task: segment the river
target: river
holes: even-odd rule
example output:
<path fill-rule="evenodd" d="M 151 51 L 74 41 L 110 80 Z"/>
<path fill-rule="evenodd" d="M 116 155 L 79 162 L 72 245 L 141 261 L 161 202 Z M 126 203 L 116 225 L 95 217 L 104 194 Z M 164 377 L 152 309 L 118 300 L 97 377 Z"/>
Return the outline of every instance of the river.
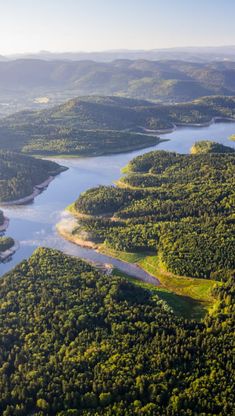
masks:
<path fill-rule="evenodd" d="M 137 275 L 141 279 L 152 280 L 149 275 L 134 265 L 129 265 L 98 253 L 92 250 L 77 246 L 65 240 L 56 233 L 56 224 L 68 214 L 63 210 L 76 199 L 80 193 L 94 186 L 111 184 L 120 177 L 120 169 L 134 157 L 152 150 L 158 150 L 162 149 L 182 153 L 188 153 L 192 144 L 197 140 L 210 139 L 235 148 L 235 142 L 229 141 L 228 137 L 235 133 L 235 123 L 216 123 L 206 127 L 197 128 L 187 127 L 179 128 L 172 133 L 161 135 L 162 138 L 170 140 L 153 147 L 119 155 L 77 159 L 55 159 L 60 164 L 66 166 L 70 169 L 57 176 L 47 189 L 36 198 L 34 202 L 28 205 L 7 207 L 3 208 L 5 214 L 10 220 L 10 224 L 6 234 L 12 237 L 19 242 L 20 248 L 8 262 L 0 265 L 0 276 L 10 270 L 21 261 L 29 257 L 38 245 L 62 250 L 63 252 L 100 263 L 111 263 L 123 271 L 133 275 Z"/>

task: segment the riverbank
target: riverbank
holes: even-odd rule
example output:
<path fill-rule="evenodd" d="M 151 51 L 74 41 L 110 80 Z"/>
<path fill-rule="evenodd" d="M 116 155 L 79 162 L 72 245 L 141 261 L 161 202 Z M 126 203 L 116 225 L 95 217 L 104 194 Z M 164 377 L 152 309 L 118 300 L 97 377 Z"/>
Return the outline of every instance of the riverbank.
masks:
<path fill-rule="evenodd" d="M 171 306 L 175 306 L 175 310 L 180 316 L 184 316 L 189 319 L 195 319 L 199 320 L 203 318 L 208 311 L 212 310 L 214 303 L 214 299 L 211 293 L 216 283 L 214 281 L 205 279 L 199 279 L 183 276 L 178 276 L 168 272 L 164 268 L 159 266 L 157 257 L 146 253 L 137 253 L 119 252 L 109 248 L 103 244 L 98 245 L 91 241 L 87 241 L 73 234 L 73 229 L 77 227 L 76 219 L 70 221 L 70 228 L 66 228 L 66 223 L 61 222 L 57 226 L 57 232 L 66 240 L 78 246 L 83 247 L 101 254 L 108 258 L 106 261 L 109 265 L 115 260 L 121 261 L 123 265 L 126 265 L 126 270 L 130 266 L 137 272 L 140 270 L 148 274 L 148 278 L 135 276 L 132 273 L 121 271 L 122 275 L 126 278 L 130 277 L 138 284 L 144 285 L 147 284 L 152 286 L 145 286 L 149 289 L 153 288 L 159 296 L 168 301 Z M 114 266 L 114 274 L 118 272 L 122 268 Z M 105 269 L 105 263 L 102 268 Z"/>
<path fill-rule="evenodd" d="M 31 202 L 40 194 L 44 191 L 55 178 L 58 175 L 68 169 L 66 168 L 61 166 L 61 168 L 59 172 L 56 175 L 50 176 L 44 181 L 41 183 L 34 186 L 34 189 L 32 193 L 31 194 L 24 197 L 20 198 L 16 200 L 0 202 L 0 206 L 4 207 L 5 206 L 24 205 Z"/>
<path fill-rule="evenodd" d="M 56 225 L 56 229 L 59 235 L 66 240 L 76 245 L 88 249 L 86 250 L 94 251 L 102 255 L 104 262 L 96 262 L 96 266 L 105 268 L 110 275 L 110 267 L 111 265 L 115 268 L 126 274 L 130 277 L 156 287 L 160 285 L 160 281 L 155 276 L 141 268 L 138 264 L 128 262 L 120 258 L 115 257 L 108 255 L 103 255 L 99 244 L 95 243 L 91 240 L 85 240 L 80 234 L 76 235 L 72 232 L 77 228 L 77 223 L 76 219 L 71 216 L 62 220 L 61 222 Z M 90 263 L 93 264 L 93 262 L 89 260 Z"/>
<path fill-rule="evenodd" d="M 1 206 L 18 205 L 23 205 L 32 202 L 36 196 L 37 197 L 43 190 L 45 190 L 52 181 L 55 178 L 51 176 L 49 178 L 42 183 L 37 185 L 35 185 L 33 192 L 29 195 L 25 197 L 10 201 L 2 202 L 0 204 Z"/>
<path fill-rule="evenodd" d="M 134 265 L 148 273 L 157 279 L 161 287 L 170 292 L 188 299 L 188 303 L 190 300 L 195 303 L 193 305 L 196 316 L 202 316 L 213 306 L 214 300 L 212 294 L 212 290 L 216 284 L 214 281 L 207 279 L 202 279 L 185 276 L 179 276 L 172 273 L 168 272 L 164 266 L 155 255 L 148 253 L 133 253 L 117 251 L 108 247 L 104 244 L 92 241 L 92 236 L 82 230 L 79 233 L 79 219 L 86 218 L 94 218 L 94 216 L 80 213 L 75 209 L 75 206 L 73 202 L 67 209 L 69 216 L 57 225 L 57 230 L 60 235 L 67 240 L 82 247 L 88 248 L 113 259 L 116 259 L 125 263 Z"/>

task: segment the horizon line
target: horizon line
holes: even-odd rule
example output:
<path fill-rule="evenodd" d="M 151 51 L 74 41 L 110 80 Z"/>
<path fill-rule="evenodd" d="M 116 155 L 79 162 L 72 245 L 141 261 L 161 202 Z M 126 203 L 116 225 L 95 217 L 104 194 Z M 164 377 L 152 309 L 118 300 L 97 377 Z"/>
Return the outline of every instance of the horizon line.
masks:
<path fill-rule="evenodd" d="M 1 53 L 0 51 L 0 56 L 8 57 L 12 56 L 23 55 L 48 54 L 86 54 L 117 53 L 123 53 L 127 52 L 131 53 L 131 52 L 135 53 L 140 52 L 151 52 L 171 50 L 195 49 L 206 49 L 229 48 L 235 48 L 235 44 L 223 44 L 219 45 L 202 45 L 180 46 L 164 47 L 160 47 L 148 49 L 131 48 L 131 49 L 126 48 L 122 48 L 95 50 L 66 50 L 62 51 L 50 50 L 43 49 L 35 51 L 14 52 L 8 53 Z"/>

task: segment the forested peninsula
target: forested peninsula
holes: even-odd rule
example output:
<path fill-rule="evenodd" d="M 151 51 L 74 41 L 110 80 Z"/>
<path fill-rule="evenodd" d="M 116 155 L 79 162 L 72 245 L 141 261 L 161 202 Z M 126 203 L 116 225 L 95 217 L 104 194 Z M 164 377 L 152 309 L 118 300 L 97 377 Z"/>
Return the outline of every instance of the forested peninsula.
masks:
<path fill-rule="evenodd" d="M 0 150 L 0 202 L 3 205 L 7 203 L 21 203 L 28 202 L 34 199 L 35 196 L 41 192 L 55 176 L 66 169 L 54 162 L 42 160 L 8 151 Z"/>
<path fill-rule="evenodd" d="M 178 126 L 203 126 L 218 121 L 226 120 L 235 121 L 235 98 L 222 96 L 206 97 L 186 103 L 163 105 L 141 100 L 118 97 L 88 96 L 73 99 L 58 106 L 40 111 L 23 111 L 0 120 L 0 148 L 33 155 L 44 156 L 95 156 L 125 152 L 149 147 L 158 144 L 160 140 L 158 134 L 174 130 Z"/>
<path fill-rule="evenodd" d="M 78 216 L 77 224 L 71 232 L 71 240 L 77 239 L 92 241 L 98 249 L 108 254 L 130 261 L 135 258 L 136 254 L 141 254 L 140 265 L 152 274 L 155 274 L 164 285 L 171 290 L 203 300 L 207 299 L 215 281 L 226 281 L 233 275 L 235 267 L 235 226 L 234 215 L 235 201 L 234 197 L 235 155 L 233 148 L 228 154 L 228 148 L 219 145 L 220 153 L 216 153 L 218 149 L 212 141 L 213 152 L 210 147 L 207 141 L 195 144 L 197 154 L 185 155 L 162 151 L 154 151 L 133 159 L 125 169 L 125 176 L 118 181 L 117 186 L 102 186 L 91 189 L 81 195 L 70 209 L 76 218 Z M 204 152 L 208 145 L 211 151 Z M 70 239 L 69 233 L 65 236 Z"/>

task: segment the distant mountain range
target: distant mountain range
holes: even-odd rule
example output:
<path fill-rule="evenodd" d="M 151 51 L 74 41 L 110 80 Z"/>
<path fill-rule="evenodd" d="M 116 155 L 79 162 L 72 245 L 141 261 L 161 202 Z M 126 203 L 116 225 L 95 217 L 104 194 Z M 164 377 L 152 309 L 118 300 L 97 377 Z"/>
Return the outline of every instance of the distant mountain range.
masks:
<path fill-rule="evenodd" d="M 5 115 L 24 109 L 36 109 L 56 105 L 77 96 L 92 95 L 110 95 L 149 100 L 157 102 L 175 103 L 189 101 L 205 96 L 218 95 L 230 96 L 235 94 L 235 62 L 225 61 L 221 62 L 197 63 L 174 60 L 155 61 L 139 59 L 135 60 L 120 59 L 112 62 L 95 62 L 90 60 L 80 61 L 53 60 L 49 61 L 36 59 L 20 59 L 13 61 L 0 62 L 0 114 Z"/>
<path fill-rule="evenodd" d="M 93 60 L 99 62 L 110 62 L 119 59 L 129 59 L 134 60 L 138 59 L 151 60 L 184 60 L 194 62 L 205 62 L 229 60 L 235 60 L 235 45 L 228 45 L 230 46 L 206 47 L 185 47 L 171 48 L 147 50 L 112 50 L 96 52 L 68 52 L 58 53 L 47 51 L 41 51 L 37 53 L 15 54 L 5 57 L 0 57 L 1 58 L 12 60 L 13 59 L 32 59 L 55 60 L 71 60 L 75 61 L 82 60 Z"/>

